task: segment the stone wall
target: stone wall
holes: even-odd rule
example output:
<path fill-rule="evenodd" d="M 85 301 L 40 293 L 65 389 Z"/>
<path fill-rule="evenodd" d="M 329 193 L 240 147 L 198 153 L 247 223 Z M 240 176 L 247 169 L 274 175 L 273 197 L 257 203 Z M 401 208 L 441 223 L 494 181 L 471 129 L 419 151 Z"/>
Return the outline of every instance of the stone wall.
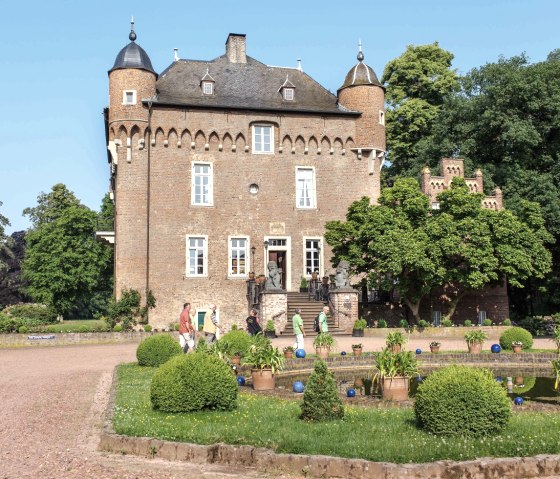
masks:
<path fill-rule="evenodd" d="M 260 312 L 261 320 L 261 325 L 264 330 L 265 326 L 269 319 L 274 321 L 275 329 L 276 334 L 280 334 L 285 328 L 288 318 L 288 311 L 287 294 L 284 292 L 264 292 L 261 296 L 261 308 Z"/>
<path fill-rule="evenodd" d="M 335 321 L 335 325 L 348 332 L 351 332 L 355 321 L 359 318 L 358 313 L 358 292 L 351 288 L 341 288 L 343 289 L 329 291 L 329 299 L 333 307 L 332 313 Z"/>

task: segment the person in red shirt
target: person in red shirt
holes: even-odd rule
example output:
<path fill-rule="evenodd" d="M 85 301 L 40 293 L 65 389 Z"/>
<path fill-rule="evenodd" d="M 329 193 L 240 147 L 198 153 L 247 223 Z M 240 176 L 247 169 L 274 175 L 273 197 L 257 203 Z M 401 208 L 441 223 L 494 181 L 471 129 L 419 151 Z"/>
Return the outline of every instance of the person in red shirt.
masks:
<path fill-rule="evenodd" d="M 194 350 L 194 326 L 193 328 L 190 312 L 190 303 L 184 303 L 183 311 L 181 313 L 179 321 L 179 341 L 182 348 L 185 353 L 189 352 L 189 350 Z"/>

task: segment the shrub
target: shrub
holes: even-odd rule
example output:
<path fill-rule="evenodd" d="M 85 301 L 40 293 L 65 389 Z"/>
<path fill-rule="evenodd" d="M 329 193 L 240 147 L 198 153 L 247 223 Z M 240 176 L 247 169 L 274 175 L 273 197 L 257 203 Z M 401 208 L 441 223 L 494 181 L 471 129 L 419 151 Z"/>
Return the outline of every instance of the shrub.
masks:
<path fill-rule="evenodd" d="M 421 319 L 420 321 L 419 319 L 418 326 L 420 328 L 425 328 L 429 326 L 429 325 L 428 321 Z"/>
<path fill-rule="evenodd" d="M 468 332 L 464 335 L 465 341 L 469 344 L 476 344 L 478 343 L 482 344 L 488 337 L 486 333 L 484 331 L 480 330 L 474 330 Z"/>
<path fill-rule="evenodd" d="M 492 320 L 488 318 L 486 319 L 484 319 L 482 323 L 482 326 L 492 326 Z"/>
<path fill-rule="evenodd" d="M 316 337 L 313 342 L 313 346 L 317 348 L 318 347 L 326 347 L 330 348 L 334 346 L 335 342 L 335 341 L 333 337 L 330 333 L 326 332 L 320 332 Z"/>
<path fill-rule="evenodd" d="M 139 345 L 136 352 L 137 359 L 140 366 L 144 366 L 157 367 L 169 360 L 173 356 L 178 355 L 182 353 L 182 349 L 177 341 L 172 337 L 166 334 L 151 336 L 143 340 Z"/>
<path fill-rule="evenodd" d="M 506 318 L 503 322 L 502 324 L 505 326 L 511 326 L 512 323 L 510 319 L 508 318 Z"/>
<path fill-rule="evenodd" d="M 309 421 L 322 421 L 340 419 L 344 416 L 344 408 L 341 401 L 334 376 L 328 369 L 325 362 L 320 360 L 315 362 L 314 366 L 314 370 L 310 376 L 305 389 L 303 400 L 301 407 L 301 419 Z"/>
<path fill-rule="evenodd" d="M 24 334 L 28 333 L 29 329 L 27 326 L 20 326 L 18 330 L 18 331 L 20 334 Z"/>
<path fill-rule="evenodd" d="M 172 358 L 158 369 L 154 375 L 151 383 L 150 394 L 153 409 L 173 413 L 191 412 L 205 409 L 218 410 L 231 410 L 237 407 L 238 385 L 235 377 L 226 363 L 216 356 L 203 353 L 180 355 Z"/>
<path fill-rule="evenodd" d="M 81 333 L 88 333 L 92 331 L 90 327 L 87 325 L 83 324 L 78 327 L 78 332 Z"/>
<path fill-rule="evenodd" d="M 511 403 L 504 388 L 500 386 L 493 377 L 489 370 L 457 365 L 453 365 L 436 371 L 430 375 L 419 385 L 414 406 L 415 415 L 419 426 L 434 434 L 449 435 L 463 435 L 480 436 L 498 433 L 506 426 L 511 416 Z"/>
<path fill-rule="evenodd" d="M 398 331 L 394 331 L 396 332 L 389 332 L 386 337 L 386 346 L 390 348 L 394 346 L 403 346 L 407 341 L 407 339 L 402 332 Z"/>
<path fill-rule="evenodd" d="M 143 330 L 144 328 L 144 332 L 151 332 L 153 328 L 152 327 L 151 325 L 147 324 L 145 326 L 144 324 Z"/>
<path fill-rule="evenodd" d="M 114 332 L 122 332 L 123 330 L 123 326 L 119 324 L 118 324 L 114 326 L 113 329 Z"/>
<path fill-rule="evenodd" d="M 229 358 L 237 354 L 243 357 L 246 356 L 253 341 L 250 335 L 244 331 L 238 330 L 233 330 L 219 338 L 218 343 L 224 348 L 220 348 Z"/>
<path fill-rule="evenodd" d="M 472 325 L 472 321 L 470 320 L 465 320 L 464 322 L 464 326 L 467 327 L 471 327 Z"/>
<path fill-rule="evenodd" d="M 451 327 L 453 324 L 451 320 L 449 319 L 445 319 L 441 321 L 441 325 L 444 327 Z"/>
<path fill-rule="evenodd" d="M 402 328 L 407 329 L 409 328 L 409 324 L 407 320 L 403 319 L 402 318 L 399 322 L 399 327 Z"/>
<path fill-rule="evenodd" d="M 57 322 L 57 315 L 54 309 L 43 304 L 27 303 L 21 303 L 19 304 L 15 304 L 7 307 L 1 312 L 5 315 L 14 318 L 27 319 L 36 321 L 41 324 L 48 324 Z"/>
<path fill-rule="evenodd" d="M 530 332 L 522 328 L 518 327 L 512 327 L 503 332 L 501 336 L 499 341 L 502 348 L 512 350 L 512 341 L 518 341 L 523 343 L 523 349 L 530 349 L 533 344 L 533 338 Z"/>
<path fill-rule="evenodd" d="M 377 327 L 380 328 L 387 328 L 387 324 L 386 320 L 382 319 L 379 319 L 377 323 Z"/>
<path fill-rule="evenodd" d="M 362 330 L 366 328 L 367 326 L 367 321 L 364 319 L 359 319 L 354 322 L 353 329 L 360 330 Z"/>
<path fill-rule="evenodd" d="M 271 332 L 275 331 L 275 327 L 274 322 L 273 320 L 268 320 L 265 327 L 265 331 L 267 331 Z"/>

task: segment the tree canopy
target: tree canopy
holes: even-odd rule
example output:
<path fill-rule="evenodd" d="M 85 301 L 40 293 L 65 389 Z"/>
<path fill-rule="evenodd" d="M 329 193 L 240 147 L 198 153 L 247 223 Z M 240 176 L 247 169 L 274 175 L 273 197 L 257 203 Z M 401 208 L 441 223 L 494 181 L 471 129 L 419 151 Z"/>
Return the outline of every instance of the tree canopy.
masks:
<path fill-rule="evenodd" d="M 0 213 L 0 271 L 7 269 L 8 265 L 7 260 L 13 256 L 11 250 L 12 241 L 10 237 L 6 234 L 5 229 L 6 226 L 10 226 L 10 222 L 5 216 Z M 2 206 L 2 202 L 0 202 L 0 206 Z"/>
<path fill-rule="evenodd" d="M 459 300 L 468 292 L 477 291 L 487 286 L 499 284 L 506 275 L 511 284 L 519 286 L 529 277 L 542 277 L 550 270 L 551 256 L 544 243 L 551 239 L 543 224 L 539 206 L 533 203 L 526 204 L 524 220 L 508 210 L 495 211 L 481 208 L 482 194 L 471 194 L 463 178 L 454 178 L 449 189 L 438 195 L 440 210 L 432 210 L 427 196 L 422 193 L 415 179 L 398 179 L 393 187 L 384 189 L 377 205 L 372 205 L 367 197 L 350 205 L 345 222 L 336 221 L 327 223 L 325 238 L 333 249 L 335 264 L 342 260 L 348 261 L 353 273 L 366 275 L 369 282 L 387 290 L 397 289 L 403 302 L 409 307 L 415 318 L 419 320 L 419 309 L 422 298 L 437 288 L 444 288 L 449 306 L 448 318 L 452 316 Z"/>
<path fill-rule="evenodd" d="M 73 192 L 69 190 L 64 184 L 60 183 L 54 185 L 49 193 L 41 192 L 37 198 L 37 206 L 23 209 L 23 216 L 28 216 L 34 228 L 36 228 L 42 225 L 56 220 L 68 207 L 75 206 L 85 208 L 80 202 Z"/>

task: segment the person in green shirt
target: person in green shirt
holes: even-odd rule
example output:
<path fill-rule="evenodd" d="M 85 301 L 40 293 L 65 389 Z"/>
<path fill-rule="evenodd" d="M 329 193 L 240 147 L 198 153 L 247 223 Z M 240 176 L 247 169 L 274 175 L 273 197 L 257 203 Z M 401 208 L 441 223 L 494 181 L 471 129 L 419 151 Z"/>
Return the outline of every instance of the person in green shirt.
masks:
<path fill-rule="evenodd" d="M 305 350 L 304 341 L 305 332 L 303 326 L 303 321 L 300 315 L 301 309 L 296 307 L 295 313 L 292 319 L 292 323 L 294 332 L 296 336 L 296 342 L 293 347 L 297 350 L 298 349 Z"/>
<path fill-rule="evenodd" d="M 327 315 L 330 311 L 328 306 L 324 306 L 322 312 L 320 313 L 319 320 L 320 331 L 323 333 L 328 333 Z"/>

